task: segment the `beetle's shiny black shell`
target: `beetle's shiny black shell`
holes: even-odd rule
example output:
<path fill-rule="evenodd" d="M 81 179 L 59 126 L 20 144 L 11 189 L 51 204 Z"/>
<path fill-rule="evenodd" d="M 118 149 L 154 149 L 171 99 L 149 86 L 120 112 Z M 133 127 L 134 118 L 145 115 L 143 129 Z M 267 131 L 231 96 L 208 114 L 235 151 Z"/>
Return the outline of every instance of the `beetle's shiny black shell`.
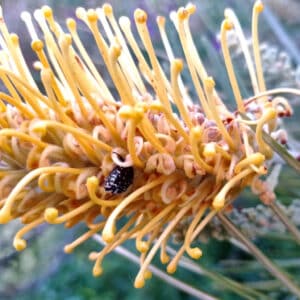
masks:
<path fill-rule="evenodd" d="M 126 191 L 128 188 L 133 182 L 134 175 L 134 171 L 133 167 L 124 167 L 116 166 L 111 172 L 105 179 L 104 184 L 104 188 L 106 192 L 110 192 L 114 194 L 118 194 Z"/>

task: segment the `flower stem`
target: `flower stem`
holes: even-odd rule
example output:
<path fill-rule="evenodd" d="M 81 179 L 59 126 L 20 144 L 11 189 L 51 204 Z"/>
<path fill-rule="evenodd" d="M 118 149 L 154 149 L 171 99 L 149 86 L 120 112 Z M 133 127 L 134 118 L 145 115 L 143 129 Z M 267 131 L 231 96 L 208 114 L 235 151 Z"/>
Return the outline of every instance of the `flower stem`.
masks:
<path fill-rule="evenodd" d="M 220 266 L 218 266 L 216 270 L 220 272 L 224 272 L 231 274 L 240 274 L 246 272 L 260 272 L 260 271 L 262 267 L 260 263 L 256 261 L 248 261 L 236 259 L 225 259 L 227 260 L 223 260 Z M 289 269 L 287 268 L 298 269 L 300 268 L 300 259 L 295 258 L 297 259 L 274 259 L 274 262 L 282 268 Z"/>
<path fill-rule="evenodd" d="M 256 247 L 238 228 L 226 217 L 223 214 L 219 213 L 218 216 L 221 222 L 227 231 L 238 238 L 248 247 L 252 254 L 254 256 L 261 262 L 270 273 L 284 284 L 291 292 L 300 297 L 300 289 L 289 277 L 286 273 L 277 266 Z"/>
<path fill-rule="evenodd" d="M 272 202 L 269 206 L 281 221 L 295 238 L 296 241 L 299 245 L 300 243 L 300 233 L 296 226 L 291 222 L 282 210 L 277 204 L 276 202 Z"/>
<path fill-rule="evenodd" d="M 257 289 L 265 291 L 269 291 L 271 292 L 275 290 L 273 289 L 279 289 L 281 287 L 281 283 L 277 280 L 267 280 L 269 281 L 263 280 L 265 281 L 261 281 L 257 282 L 255 281 L 253 282 L 249 282 L 247 285 L 250 287 L 255 287 Z"/>

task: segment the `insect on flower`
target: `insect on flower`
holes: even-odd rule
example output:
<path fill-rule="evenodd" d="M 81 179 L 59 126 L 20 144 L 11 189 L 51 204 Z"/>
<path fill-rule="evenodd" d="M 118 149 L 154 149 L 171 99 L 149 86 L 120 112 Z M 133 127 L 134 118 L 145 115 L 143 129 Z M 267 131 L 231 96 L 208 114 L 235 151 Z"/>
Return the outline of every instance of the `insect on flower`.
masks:
<path fill-rule="evenodd" d="M 116 165 L 113 169 L 105 179 L 104 184 L 104 188 L 106 192 L 110 192 L 114 194 L 119 194 L 125 192 L 133 182 L 134 176 L 134 169 L 132 166 L 124 167 L 120 166 Z M 122 161 L 124 161 L 121 156 L 117 154 L 118 158 Z"/>
<path fill-rule="evenodd" d="M 237 195 L 247 186 L 255 187 L 258 195 L 264 195 L 264 202 L 272 201 L 272 193 L 266 192 L 267 187 L 259 178 L 267 172 L 266 166 L 273 153 L 262 137 L 263 129 L 272 134 L 280 129 L 277 124 L 278 112 L 291 111 L 288 101 L 268 101 L 268 95 L 281 94 L 288 90 L 266 90 L 261 64 L 258 34 L 258 18 L 264 6 L 258 0 L 253 7 L 253 30 L 252 34 L 254 63 L 247 47 L 242 47 L 252 83 L 254 96 L 250 105 L 244 101 L 239 88 L 227 44 L 227 31 L 235 29 L 241 43 L 245 45 L 245 38 L 233 10 L 227 10 L 225 19 L 221 27 L 221 45 L 226 67 L 237 105 L 237 112 L 231 112 L 218 94 L 213 78 L 209 76 L 195 47 L 188 20 L 195 12 L 195 6 L 190 4 L 171 14 L 184 54 L 184 60 L 175 58 L 165 27 L 165 19 L 158 16 L 157 23 L 170 63 L 170 79 L 156 56 L 147 25 L 147 13 L 138 8 L 133 15 L 141 43 L 137 41 L 132 31 L 130 18 L 122 16 L 117 23 L 111 6 L 106 4 L 101 8 L 86 10 L 78 7 L 76 15 L 89 29 L 105 65 L 105 71 L 110 74 L 117 96 L 111 92 L 86 50 L 79 36 L 75 19 L 67 19 L 68 33 L 64 31 L 55 20 L 51 9 L 46 6 L 34 11 L 35 25 L 30 14 L 25 11 L 21 16 L 32 39 L 32 48 L 38 58 L 31 71 L 22 54 L 17 35 L 9 33 L 0 10 L 1 51 L 0 56 L 0 77 L 8 92 L 0 92 L 0 146 L 1 158 L 0 181 L 0 223 L 7 223 L 14 219 L 20 219 L 24 226 L 16 233 L 13 244 L 19 252 L 26 247 L 25 234 L 43 223 L 56 224 L 64 223 L 67 228 L 83 221 L 88 231 L 64 248 L 68 253 L 99 231 L 107 244 L 100 251 L 91 253 L 90 258 L 95 261 L 93 273 L 96 277 L 102 273 L 101 265 L 105 256 L 127 240 L 135 240 L 137 250 L 140 254 L 140 269 L 133 285 L 140 289 L 150 274 L 148 267 L 159 249 L 161 261 L 167 264 L 168 273 L 174 273 L 184 252 L 196 259 L 201 257 L 202 251 L 192 243 L 210 220 L 234 201 Z M 192 220 L 187 229 L 183 242 L 174 258 L 169 257 L 166 252 L 168 242 L 182 220 Z M 197 96 L 193 103 L 182 79 L 181 73 L 187 67 Z M 43 90 L 39 89 L 31 74 L 40 72 Z M 143 45 L 149 59 L 145 58 L 138 44 Z M 244 113 L 251 117 L 251 121 L 243 119 Z M 116 158 L 115 153 L 119 153 L 124 160 Z M 176 107 L 176 114 L 171 107 Z M 256 126 L 255 132 L 250 128 Z"/>
<path fill-rule="evenodd" d="M 133 167 L 129 167 L 123 168 L 125 167 L 116 166 L 109 175 L 105 178 L 105 182 L 104 185 L 105 191 L 110 192 L 114 194 L 124 193 L 133 182 L 134 175 L 134 171 Z"/>

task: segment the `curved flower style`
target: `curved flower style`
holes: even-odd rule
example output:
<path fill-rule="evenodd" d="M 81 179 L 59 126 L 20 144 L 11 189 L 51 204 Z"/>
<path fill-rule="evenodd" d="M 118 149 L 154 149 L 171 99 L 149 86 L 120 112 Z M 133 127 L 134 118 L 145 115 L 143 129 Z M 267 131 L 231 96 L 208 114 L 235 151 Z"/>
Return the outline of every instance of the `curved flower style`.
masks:
<path fill-rule="evenodd" d="M 284 97 L 269 99 L 268 94 L 285 92 L 282 90 L 266 91 L 259 50 L 258 29 L 258 17 L 264 6 L 259 0 L 253 7 L 252 37 L 254 58 L 253 62 L 238 20 L 232 10 L 226 10 L 226 17 L 221 27 L 221 43 L 224 59 L 237 106 L 237 111 L 229 111 L 216 91 L 213 78 L 208 75 L 197 52 L 189 26 L 189 19 L 195 11 L 195 6 L 188 4 L 170 15 L 177 30 L 187 65 L 198 99 L 191 99 L 181 78 L 184 62 L 174 57 L 165 29 L 165 18 L 157 17 L 157 23 L 170 63 L 170 78 L 165 74 L 154 49 L 147 27 L 147 13 L 137 8 L 134 17 L 138 33 L 149 59 L 144 56 L 131 30 L 130 19 L 121 16 L 118 23 L 114 17 L 112 7 L 106 4 L 102 8 L 86 10 L 80 7 L 76 10 L 77 17 L 85 23 L 91 32 L 105 65 L 105 70 L 97 70 L 80 39 L 73 19 L 66 20 L 69 33 L 65 33 L 53 17 L 52 11 L 48 6 L 34 12 L 34 17 L 43 35 L 43 41 L 39 38 L 29 13 L 25 12 L 21 16 L 32 38 L 32 48 L 38 59 L 33 68 L 40 73 L 42 87 L 37 85 L 22 55 L 17 34 L 10 34 L 1 15 L 0 21 L 1 38 L 0 77 L 7 90 L 0 92 L 1 110 L 0 127 L 1 166 L 0 175 L 0 223 L 6 223 L 19 217 L 24 226 L 15 236 L 13 245 L 19 251 L 26 247 L 25 234 L 45 222 L 52 224 L 64 223 L 67 228 L 83 221 L 89 230 L 64 248 L 67 253 L 99 231 L 107 244 L 101 251 L 90 254 L 90 259 L 95 260 L 94 275 L 101 275 L 103 258 L 126 240 L 133 239 L 140 254 L 140 270 L 135 281 L 135 287 L 140 288 L 151 274 L 147 268 L 159 249 L 162 263 L 168 263 L 167 272 L 174 273 L 179 260 L 184 253 L 196 259 L 202 255 L 201 249 L 191 244 L 218 211 L 229 208 L 235 197 L 247 186 L 251 186 L 265 202 L 273 201 L 274 195 L 258 177 L 267 173 L 266 161 L 272 158 L 272 151 L 262 138 L 263 130 L 276 134 L 278 117 L 289 116 L 292 110 Z M 254 97 L 244 101 L 239 89 L 227 44 L 227 32 L 234 28 L 241 43 L 253 87 Z M 183 242 L 176 256 L 171 261 L 166 252 L 166 244 L 182 221 L 192 217 Z M 101 72 L 109 73 L 117 93 L 113 95 L 101 77 Z M 251 131 L 250 125 L 256 125 L 256 132 Z M 242 119 L 246 113 L 251 120 Z"/>

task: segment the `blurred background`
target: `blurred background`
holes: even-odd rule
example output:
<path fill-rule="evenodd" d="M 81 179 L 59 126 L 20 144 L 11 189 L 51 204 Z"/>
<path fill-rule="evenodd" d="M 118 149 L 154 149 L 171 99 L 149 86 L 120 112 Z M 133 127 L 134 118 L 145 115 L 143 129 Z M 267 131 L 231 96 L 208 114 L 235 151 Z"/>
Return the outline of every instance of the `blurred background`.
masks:
<path fill-rule="evenodd" d="M 104 274 L 97 279 L 92 276 L 93 263 L 88 260 L 89 252 L 100 249 L 101 245 L 92 240 L 79 247 L 70 255 L 63 254 L 63 246 L 79 235 L 85 229 L 80 226 L 67 230 L 58 225 L 49 227 L 43 226 L 31 233 L 27 238 L 29 247 L 23 253 L 16 253 L 12 246 L 12 237 L 21 225 L 15 222 L 6 226 L 1 225 L 0 252 L 0 299 L 33 300 L 56 300 L 63 299 L 70 300 L 99 299 L 103 300 L 136 299 L 150 300 L 159 299 L 195 299 L 155 278 L 147 282 L 143 290 L 135 290 L 132 286 L 138 267 L 116 254 L 110 254 L 104 262 Z M 300 39 L 299 22 L 300 0 L 265 0 L 266 9 L 260 20 L 260 37 L 263 62 L 268 89 L 280 86 L 300 88 Z M 197 6 L 197 11 L 190 21 L 195 42 L 209 74 L 215 78 L 218 90 L 228 105 L 232 105 L 232 93 L 224 66 L 218 38 L 218 34 L 226 6 L 234 9 L 244 29 L 246 36 L 251 37 L 251 13 L 252 1 L 228 0 L 193 1 Z M 300 278 L 300 248 L 268 210 L 259 205 L 258 200 L 247 190 L 236 203 L 237 212 L 232 214 L 232 218 L 269 256 L 287 268 L 295 278 Z M 198 264 L 210 270 L 253 285 L 258 281 L 263 282 L 262 287 L 271 299 L 296 299 L 281 290 L 278 282 L 270 278 L 267 272 L 249 255 L 231 244 L 216 224 L 211 226 L 200 239 L 204 255 Z M 56 0 L 2 0 L 1 3 L 9 30 L 18 34 L 24 55 L 30 66 L 36 60 L 30 49 L 30 39 L 23 22 L 18 17 L 24 9 L 32 13 L 43 5 L 50 5 L 59 24 L 64 27 L 66 18 L 75 16 L 75 7 L 95 8 L 103 5 L 104 1 Z M 155 19 L 158 14 L 168 17 L 170 11 L 189 2 L 176 0 L 122 1 L 107 1 L 113 5 L 115 17 L 126 15 L 132 19 L 134 8 L 144 8 L 149 14 L 149 27 L 159 58 L 168 73 L 169 64 L 161 42 Z M 276 190 L 278 198 L 295 224 L 300 225 L 300 183 L 299 176 L 288 167 L 284 167 Z M 205 291 L 223 299 L 240 299 L 236 294 L 224 289 L 214 281 L 204 276 L 196 275 L 184 270 L 178 270 L 176 276 Z M 242 93 L 245 98 L 251 96 L 250 82 L 239 47 L 232 37 L 231 47 Z M 290 98 L 295 110 L 294 116 L 283 124 L 292 137 L 289 147 L 296 156 L 300 154 L 300 134 L 298 117 L 300 99 Z M 79 32 L 98 68 L 103 67 L 99 54 L 85 25 L 78 21 Z M 183 57 L 174 25 L 168 20 L 167 25 L 168 35 L 174 46 L 174 51 L 178 57 Z M 188 76 L 184 74 L 185 83 L 193 96 L 193 89 L 189 82 Z M 251 207 L 245 212 L 241 207 Z"/>

